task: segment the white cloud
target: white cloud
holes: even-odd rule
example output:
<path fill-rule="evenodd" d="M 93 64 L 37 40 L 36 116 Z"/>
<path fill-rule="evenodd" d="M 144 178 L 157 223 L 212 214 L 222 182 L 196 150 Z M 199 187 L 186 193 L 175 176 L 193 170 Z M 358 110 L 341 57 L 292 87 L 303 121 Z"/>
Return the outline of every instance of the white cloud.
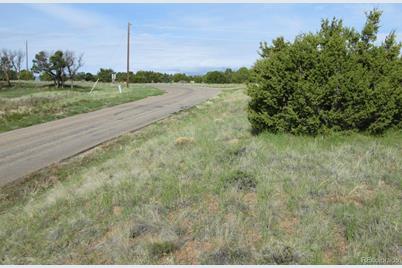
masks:
<path fill-rule="evenodd" d="M 87 28 L 99 26 L 103 25 L 104 18 L 98 14 L 86 11 L 73 7 L 67 5 L 59 4 L 31 4 L 30 7 L 51 17 L 56 20 L 60 20 L 72 26 L 79 28 Z"/>

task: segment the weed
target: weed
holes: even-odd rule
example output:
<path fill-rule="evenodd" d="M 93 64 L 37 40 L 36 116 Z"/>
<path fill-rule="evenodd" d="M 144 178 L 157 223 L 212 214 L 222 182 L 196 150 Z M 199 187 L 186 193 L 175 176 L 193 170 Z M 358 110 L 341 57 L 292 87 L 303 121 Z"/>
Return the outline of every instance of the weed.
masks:
<path fill-rule="evenodd" d="M 213 265 L 245 264 L 249 264 L 251 260 L 252 256 L 250 252 L 248 250 L 239 248 L 233 248 L 229 246 L 224 246 L 210 253 L 204 254 L 204 255 L 201 262 L 202 264 Z"/>
<path fill-rule="evenodd" d="M 286 245 L 274 245 L 274 246 L 266 248 L 263 249 L 261 255 L 261 260 L 262 264 L 297 264 L 300 259 L 300 255 L 293 247 Z"/>
<path fill-rule="evenodd" d="M 148 250 L 151 257 L 155 258 L 159 258 L 163 256 L 171 253 L 177 249 L 177 245 L 175 243 L 167 241 L 162 241 L 164 242 L 155 242 L 148 245 Z"/>
<path fill-rule="evenodd" d="M 233 186 L 240 191 L 255 191 L 257 184 L 255 177 L 251 174 L 240 170 L 235 170 L 237 171 L 232 172 L 226 177 L 223 178 L 224 183 L 225 187 L 232 186 Z"/>
<path fill-rule="evenodd" d="M 149 224 L 143 223 L 138 223 L 140 224 L 135 224 L 130 230 L 130 238 L 134 238 L 133 239 L 150 232 L 152 232 L 156 230 L 155 226 Z"/>

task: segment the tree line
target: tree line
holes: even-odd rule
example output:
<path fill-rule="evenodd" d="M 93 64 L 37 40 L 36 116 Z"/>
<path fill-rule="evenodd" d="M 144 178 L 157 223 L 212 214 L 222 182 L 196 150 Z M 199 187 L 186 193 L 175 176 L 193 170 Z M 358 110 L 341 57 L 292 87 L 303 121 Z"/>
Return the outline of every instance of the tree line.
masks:
<path fill-rule="evenodd" d="M 203 75 L 190 75 L 183 73 L 170 74 L 151 71 L 139 71 L 135 73 L 131 72 L 129 74 L 129 83 L 139 83 L 180 82 L 210 83 L 244 83 L 248 81 L 250 76 L 250 71 L 245 66 L 235 71 L 229 68 L 224 71 L 210 71 Z M 125 82 L 127 78 L 127 72 L 118 72 L 116 73 L 111 69 L 107 69 L 101 68 L 96 75 L 89 73 L 80 73 L 76 75 L 78 80 L 95 81 L 98 79 L 102 82 L 112 82 L 112 73 L 116 74 L 116 82 Z"/>
<path fill-rule="evenodd" d="M 127 78 L 126 72 L 116 72 L 109 68 L 102 68 L 95 74 L 88 72 L 78 72 L 83 65 L 83 54 L 78 55 L 74 52 L 69 50 L 64 51 L 58 50 L 53 53 L 42 51 L 36 54 L 32 62 L 33 64 L 31 70 L 22 70 L 22 65 L 25 55 L 22 51 L 2 50 L 0 53 L 0 80 L 4 80 L 10 86 L 12 80 L 34 80 L 36 73 L 41 81 L 53 81 L 55 87 L 64 87 L 66 81 L 70 81 L 70 86 L 73 87 L 74 81 L 91 81 L 112 82 L 112 74 L 115 74 L 115 82 L 125 82 Z M 170 74 L 151 71 L 139 71 L 135 73 L 129 72 L 129 82 L 132 83 L 186 82 L 205 83 L 244 83 L 250 80 L 250 69 L 243 67 L 237 70 L 233 70 L 229 68 L 224 71 L 210 71 L 203 75 L 190 75 L 183 73 Z"/>

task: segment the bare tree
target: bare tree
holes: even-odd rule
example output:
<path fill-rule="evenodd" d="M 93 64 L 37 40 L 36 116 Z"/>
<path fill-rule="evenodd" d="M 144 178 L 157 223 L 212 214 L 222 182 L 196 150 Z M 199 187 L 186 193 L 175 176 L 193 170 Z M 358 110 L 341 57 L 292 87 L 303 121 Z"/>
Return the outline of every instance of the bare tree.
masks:
<path fill-rule="evenodd" d="M 12 63 L 13 67 L 16 72 L 17 76 L 17 79 L 20 80 L 20 73 L 22 65 L 23 60 L 25 56 L 25 54 L 20 50 L 13 52 L 14 56 Z"/>
<path fill-rule="evenodd" d="M 0 64 L 1 70 L 3 73 L 4 77 L 7 82 L 8 86 L 11 86 L 10 78 L 11 74 L 12 73 L 10 73 L 13 67 L 13 64 L 15 56 L 14 52 L 7 50 L 3 49 L 0 54 Z"/>
<path fill-rule="evenodd" d="M 69 78 L 71 81 L 71 88 L 73 88 L 73 86 L 74 80 L 78 71 L 83 65 L 83 54 L 82 54 L 77 57 L 73 51 L 68 51 L 67 49 L 64 54 L 64 60 L 66 64 L 66 67 L 68 72 Z"/>

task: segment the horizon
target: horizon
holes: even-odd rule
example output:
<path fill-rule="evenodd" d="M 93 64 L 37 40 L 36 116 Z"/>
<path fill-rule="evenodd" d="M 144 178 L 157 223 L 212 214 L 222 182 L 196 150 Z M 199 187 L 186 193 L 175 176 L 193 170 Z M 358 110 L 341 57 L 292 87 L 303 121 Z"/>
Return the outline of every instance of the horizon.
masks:
<path fill-rule="evenodd" d="M 287 41 L 292 41 L 298 34 L 318 31 L 321 19 L 336 17 L 343 20 L 345 25 L 360 31 L 366 21 L 364 12 L 376 8 L 382 10 L 383 14 L 377 42 L 381 42 L 392 29 L 396 31 L 398 41 L 402 41 L 402 26 L 398 19 L 402 16 L 402 4 L 396 4 L 133 4 L 2 4 L 3 14 L 0 20 L 0 33 L 3 37 L 0 41 L 0 48 L 25 51 L 25 40 L 28 40 L 29 48 L 28 56 L 30 68 L 35 54 L 40 51 L 71 50 L 78 54 L 84 53 L 84 65 L 79 71 L 95 73 L 101 68 L 110 68 L 117 72 L 126 72 L 127 21 L 132 22 L 131 43 L 130 71 L 136 72 L 140 70 L 160 72 L 169 74 L 180 73 L 198 75 L 215 70 L 221 71 L 229 68 L 236 70 L 243 66 L 250 68 L 259 57 L 258 53 L 259 43 L 265 41 L 269 43 L 278 36 L 284 36 Z"/>

